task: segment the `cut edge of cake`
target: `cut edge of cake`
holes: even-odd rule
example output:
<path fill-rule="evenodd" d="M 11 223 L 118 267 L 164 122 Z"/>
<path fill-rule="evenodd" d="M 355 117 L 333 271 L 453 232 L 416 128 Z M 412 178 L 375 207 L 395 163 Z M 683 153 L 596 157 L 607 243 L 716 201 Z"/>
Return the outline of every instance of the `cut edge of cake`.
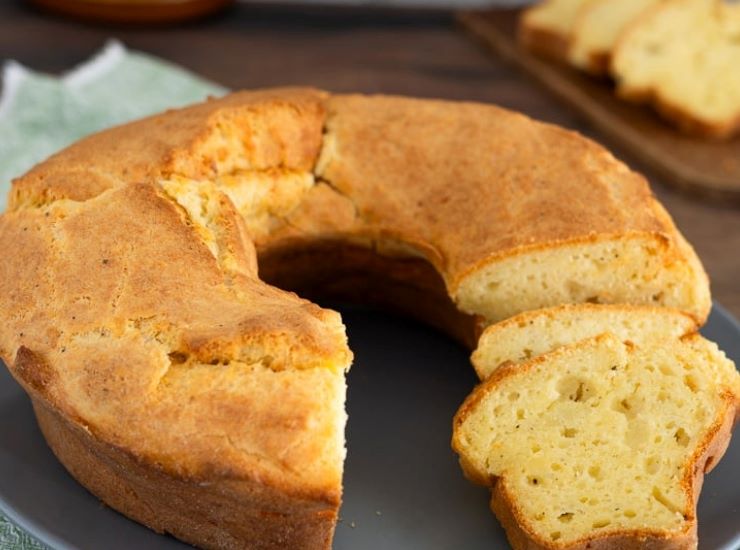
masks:
<path fill-rule="evenodd" d="M 616 43 L 624 29 L 652 5 L 662 0 L 623 0 L 619 2 L 612 0 L 595 0 L 584 5 L 579 11 L 572 29 L 568 55 L 569 62 L 576 67 L 596 76 L 608 76 L 612 52 Z"/>
<path fill-rule="evenodd" d="M 545 0 L 525 10 L 520 18 L 517 33 L 517 39 L 524 48 L 538 55 L 559 61 L 567 61 L 570 44 L 570 35 L 578 12 L 581 7 L 587 4 L 593 0 Z"/>
<path fill-rule="evenodd" d="M 666 0 L 649 8 L 628 25 L 615 44 L 610 65 L 610 73 L 616 82 L 616 93 L 621 98 L 632 102 L 650 104 L 659 115 L 685 133 L 703 138 L 726 139 L 736 134 L 740 127 L 740 81 L 735 84 L 737 91 L 734 97 L 729 100 L 726 112 L 709 112 L 706 107 L 720 101 L 716 96 L 717 90 L 734 88 L 732 82 L 725 86 L 715 86 L 715 76 L 732 76 L 733 71 L 726 69 L 732 66 L 731 59 L 725 68 L 715 69 L 703 77 L 693 70 L 700 66 L 710 67 L 705 61 L 697 61 L 710 49 L 713 53 L 713 59 L 718 59 L 718 49 L 722 44 L 699 44 L 693 50 L 691 58 L 685 56 L 687 41 L 692 38 L 692 30 L 696 33 L 697 13 L 686 13 L 697 7 L 708 15 L 703 22 L 709 25 L 725 25 L 708 34 L 714 38 L 719 35 L 731 41 L 730 48 L 724 52 L 731 57 L 736 50 L 731 43 L 740 39 L 740 6 L 717 0 L 707 2 L 692 0 Z M 685 90 L 687 79 L 695 83 L 707 83 L 707 91 L 715 96 L 696 98 L 687 97 Z M 639 77 L 635 57 L 641 54 L 648 60 L 663 57 L 663 61 Z M 665 50 L 671 39 L 680 41 L 681 45 L 679 59 L 665 62 Z M 684 25 L 679 38 L 664 35 L 675 35 L 675 18 L 684 16 Z M 666 68 L 681 66 L 681 72 L 666 72 Z M 681 92 L 666 88 L 670 83 Z"/>
<path fill-rule="evenodd" d="M 506 254 L 490 257 L 452 283 L 450 293 L 463 311 L 483 316 L 490 324 L 523 312 L 564 304 L 588 302 L 597 303 L 627 303 L 668 307 L 687 311 L 702 325 L 709 313 L 711 305 L 708 278 L 694 250 L 675 230 L 672 236 L 661 233 L 635 233 L 626 235 L 593 237 L 571 242 L 552 243 L 547 246 L 524 247 Z"/>
<path fill-rule="evenodd" d="M 712 469 L 726 451 L 740 403 L 740 377 L 734 366 L 714 344 L 695 334 L 644 349 L 624 343 L 609 333 L 564 347 L 521 363 L 504 365 L 477 387 L 460 408 L 454 419 L 452 445 L 469 480 L 492 489 L 492 509 L 503 525 L 514 549 L 566 549 L 626 547 L 641 544 L 650 549 L 690 548 L 696 545 L 696 505 L 704 473 Z M 639 521 L 646 509 L 631 505 L 607 518 L 602 508 L 615 504 L 621 497 L 613 497 L 604 486 L 604 479 L 639 470 L 632 484 L 640 484 L 645 477 L 644 496 L 661 521 Z M 683 407 L 682 399 L 675 398 L 663 388 L 682 388 L 698 425 L 684 427 L 690 420 L 688 415 L 654 428 L 641 415 L 654 399 L 663 402 L 656 415 L 671 416 L 670 408 Z M 581 493 L 580 498 L 548 495 L 550 505 L 535 513 L 536 497 L 518 494 L 524 492 L 539 494 L 563 483 Z M 671 474 L 660 470 L 669 467 L 676 459 L 683 474 L 675 487 L 665 487 L 650 476 Z M 633 458 L 616 469 L 591 462 L 600 460 L 599 449 L 606 447 L 608 456 L 628 453 Z M 532 412 L 533 398 L 549 395 L 553 402 L 545 409 Z M 589 451 L 584 459 L 569 447 L 585 437 Z M 671 447 L 673 458 L 662 460 L 666 453 L 654 454 L 654 447 Z M 631 384 L 640 377 L 656 379 L 658 386 Z M 623 395 L 608 386 L 620 383 L 619 375 L 626 381 L 617 388 Z M 558 445 L 549 445 L 547 438 L 560 436 Z M 621 447 L 611 439 L 625 437 Z M 681 361 L 695 359 L 690 369 Z M 567 532 L 569 524 L 578 528 L 572 534 Z M 517 455 L 516 445 L 527 448 Z"/>
<path fill-rule="evenodd" d="M 638 344 L 651 339 L 671 337 L 677 338 L 695 332 L 699 326 L 694 317 L 680 310 L 653 306 L 644 306 L 625 304 L 603 304 L 583 303 L 579 304 L 568 304 L 524 312 L 487 327 L 479 338 L 478 346 L 471 356 L 471 361 L 480 379 L 484 380 L 504 364 L 522 362 L 567 345 L 608 332 L 612 333 L 623 341 Z"/>

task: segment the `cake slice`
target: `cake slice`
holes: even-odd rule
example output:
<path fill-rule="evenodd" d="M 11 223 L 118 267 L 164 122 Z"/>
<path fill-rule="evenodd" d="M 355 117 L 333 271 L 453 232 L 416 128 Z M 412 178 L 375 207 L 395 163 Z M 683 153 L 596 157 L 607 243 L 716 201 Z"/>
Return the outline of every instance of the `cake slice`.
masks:
<path fill-rule="evenodd" d="M 586 4 L 578 11 L 571 31 L 568 56 L 571 63 L 575 66 L 590 73 L 597 75 L 608 75 L 611 53 L 618 38 L 625 28 L 650 7 L 662 0 L 596 0 Z"/>
<path fill-rule="evenodd" d="M 677 338 L 697 330 L 697 322 L 689 315 L 676 309 L 621 304 L 611 305 L 585 303 L 559 306 L 521 313 L 486 328 L 479 339 L 478 346 L 471 358 L 472 362 L 479 377 L 484 380 L 503 364 L 520 362 L 564 346 L 611 331 L 620 341 L 628 341 L 639 345 L 654 339 Z"/>
<path fill-rule="evenodd" d="M 710 137 L 725 138 L 736 132 L 740 126 L 740 10 L 740 4 L 714 0 L 668 0 L 645 13 L 621 37 L 614 51 L 611 70 L 616 82 L 619 95 L 628 99 L 652 101 L 658 112 L 685 132 Z"/>
<path fill-rule="evenodd" d="M 492 509 L 502 523 L 514 549 L 637 548 L 693 548 L 696 544 L 696 504 L 704 473 L 712 468 L 726 450 L 740 400 L 740 378 L 732 362 L 713 344 L 697 334 L 637 346 L 625 344 L 609 333 L 556 350 L 523 363 L 507 365 L 497 370 L 467 398 L 454 419 L 453 446 L 469 479 L 492 488 Z"/>
<path fill-rule="evenodd" d="M 567 60 L 571 32 L 580 9 L 594 0 L 546 0 L 524 11 L 519 22 L 518 39 L 523 46 L 534 53 L 559 60 Z"/>

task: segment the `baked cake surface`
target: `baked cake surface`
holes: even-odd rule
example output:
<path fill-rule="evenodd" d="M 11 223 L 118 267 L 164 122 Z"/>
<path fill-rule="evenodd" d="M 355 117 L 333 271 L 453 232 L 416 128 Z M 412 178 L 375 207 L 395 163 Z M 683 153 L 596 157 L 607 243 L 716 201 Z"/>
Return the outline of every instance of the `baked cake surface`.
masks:
<path fill-rule="evenodd" d="M 72 474 L 108 504 L 151 527 L 204 547 L 328 547 L 340 504 L 344 446 L 344 373 L 352 359 L 339 315 L 259 280 L 263 268 L 272 278 L 309 276 L 312 269 L 330 273 L 339 254 L 323 254 L 292 273 L 293 260 L 310 247 L 347 248 L 372 255 L 376 273 L 387 271 L 403 283 L 399 295 L 432 295 L 458 305 L 447 326 L 459 327 L 472 317 L 484 325 L 527 310 L 565 303 L 598 302 L 647 304 L 679 308 L 701 324 L 711 304 L 704 268 L 642 179 L 594 143 L 576 134 L 493 106 L 392 97 L 338 96 L 311 89 L 280 89 L 239 93 L 117 127 L 85 139 L 45 161 L 14 182 L 7 212 L 0 219 L 0 245 L 15 254 L 0 266 L 0 355 L 31 397 L 46 440 Z M 419 265 L 430 266 L 442 282 L 433 283 Z"/>

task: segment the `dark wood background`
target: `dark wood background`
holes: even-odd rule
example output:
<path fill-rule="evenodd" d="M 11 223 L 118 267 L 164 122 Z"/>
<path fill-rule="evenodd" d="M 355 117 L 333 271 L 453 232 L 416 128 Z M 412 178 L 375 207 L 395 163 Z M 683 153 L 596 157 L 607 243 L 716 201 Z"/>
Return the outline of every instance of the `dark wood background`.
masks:
<path fill-rule="evenodd" d="M 376 92 L 491 102 L 580 131 L 599 141 L 604 138 L 517 70 L 483 52 L 456 27 L 451 13 L 327 8 L 269 7 L 241 4 L 207 20 L 171 28 L 145 29 L 93 26 L 41 14 L 15 0 L 0 0 L 0 59 L 15 59 L 33 68 L 54 73 L 64 71 L 89 57 L 112 35 L 128 46 L 166 58 L 233 89 L 292 84 L 308 84 L 335 91 Z M 672 189 L 623 151 L 614 150 L 615 154 L 648 176 L 654 189 L 703 260 L 710 275 L 715 299 L 740 318 L 740 209 L 720 202 L 709 202 Z"/>

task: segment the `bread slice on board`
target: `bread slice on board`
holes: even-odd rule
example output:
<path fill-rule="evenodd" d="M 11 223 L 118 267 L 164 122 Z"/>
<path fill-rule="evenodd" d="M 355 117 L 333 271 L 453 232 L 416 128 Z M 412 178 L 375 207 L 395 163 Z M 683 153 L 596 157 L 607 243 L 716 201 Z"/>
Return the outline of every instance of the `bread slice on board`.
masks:
<path fill-rule="evenodd" d="M 479 377 L 484 380 L 502 365 L 524 361 L 569 344 L 610 332 L 622 341 L 638 344 L 667 337 L 678 338 L 697 330 L 697 322 L 689 315 L 676 309 L 620 304 L 611 305 L 583 303 L 583 304 L 565 305 L 525 312 L 487 327 L 482 334 L 471 359 Z"/>
<path fill-rule="evenodd" d="M 592 0 L 546 0 L 526 10 L 521 16 L 518 32 L 519 40 L 522 45 L 529 50 L 540 55 L 560 60 L 567 60 L 570 36 L 578 14 L 582 7 L 594 1 Z"/>
<path fill-rule="evenodd" d="M 609 333 L 556 350 L 522 363 L 502 366 L 467 398 L 454 419 L 453 446 L 469 479 L 492 488 L 492 509 L 502 523 L 514 549 L 648 548 L 653 549 L 696 548 L 696 504 L 704 473 L 712 468 L 726 450 L 740 400 L 740 377 L 732 364 L 714 344 L 696 334 L 638 346 L 625 344 Z"/>
<path fill-rule="evenodd" d="M 638 19 L 620 38 L 613 53 L 611 72 L 617 83 L 617 91 L 620 96 L 634 100 L 652 102 L 659 113 L 685 132 L 708 137 L 726 138 L 740 130 L 740 4 L 714 0 L 667 0 L 654 7 Z"/>
<path fill-rule="evenodd" d="M 585 4 L 577 13 L 570 36 L 568 56 L 570 62 L 578 68 L 596 75 L 608 75 L 611 54 L 619 36 L 632 22 L 649 8 L 662 0 L 595 0 Z"/>

